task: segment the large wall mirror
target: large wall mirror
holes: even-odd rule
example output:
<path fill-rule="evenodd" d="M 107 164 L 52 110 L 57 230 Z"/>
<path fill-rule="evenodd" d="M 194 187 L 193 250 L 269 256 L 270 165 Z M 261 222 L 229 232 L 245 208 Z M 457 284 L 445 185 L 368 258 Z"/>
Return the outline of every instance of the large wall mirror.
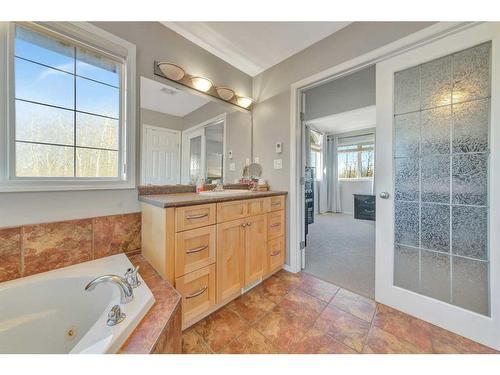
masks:
<path fill-rule="evenodd" d="M 251 116 L 248 111 L 244 111 L 230 104 L 223 103 L 203 94 L 193 93 L 188 88 L 176 87 L 143 77 L 141 79 L 141 185 L 194 184 L 201 178 L 208 183 L 233 183 L 242 177 L 243 169 L 251 159 Z"/>

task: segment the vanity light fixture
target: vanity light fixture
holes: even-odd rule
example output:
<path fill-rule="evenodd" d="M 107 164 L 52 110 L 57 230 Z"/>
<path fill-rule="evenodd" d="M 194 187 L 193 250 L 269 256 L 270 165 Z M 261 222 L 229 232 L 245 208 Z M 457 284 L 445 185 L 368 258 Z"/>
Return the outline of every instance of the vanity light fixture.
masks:
<path fill-rule="evenodd" d="M 219 96 L 224 100 L 228 101 L 232 99 L 234 97 L 235 93 L 232 89 L 225 87 L 216 87 L 216 90 Z"/>
<path fill-rule="evenodd" d="M 193 76 L 192 78 L 191 76 L 191 81 L 194 87 L 195 88 L 200 91 L 205 92 L 209 91 L 212 88 L 213 84 L 209 79 L 202 77 L 197 76 Z"/>
<path fill-rule="evenodd" d="M 161 77 L 165 78 L 194 90 L 198 91 L 246 110 L 250 111 L 254 100 L 248 97 L 237 95 L 233 89 L 222 86 L 218 87 L 209 79 L 204 77 L 192 75 L 187 72 L 181 67 L 176 64 L 169 62 L 164 62 L 154 61 L 154 74 Z"/>
<path fill-rule="evenodd" d="M 253 99 L 246 97 L 238 96 L 236 100 L 238 104 L 239 105 L 244 108 L 248 108 L 253 102 Z"/>
<path fill-rule="evenodd" d="M 175 64 L 171 63 L 158 63 L 158 66 L 163 74 L 168 78 L 172 80 L 177 81 L 181 80 L 185 76 L 185 72 L 182 68 Z"/>

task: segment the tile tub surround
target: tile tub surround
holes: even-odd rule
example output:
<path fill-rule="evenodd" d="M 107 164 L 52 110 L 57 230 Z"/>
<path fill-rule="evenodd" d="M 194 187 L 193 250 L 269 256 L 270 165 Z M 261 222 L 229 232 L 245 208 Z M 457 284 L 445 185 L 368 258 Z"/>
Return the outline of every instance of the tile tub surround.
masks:
<path fill-rule="evenodd" d="M 140 266 L 140 271 L 141 276 L 155 297 L 155 303 L 129 337 L 118 353 L 122 354 L 145 354 L 152 353 L 156 354 L 181 353 L 182 338 L 181 327 L 181 296 L 168 282 L 164 281 L 161 277 L 140 253 L 133 255 L 128 255 L 129 259 L 134 266 Z"/>
<path fill-rule="evenodd" d="M 224 353 L 245 354 L 273 354 L 285 353 L 308 354 L 351 354 L 361 353 L 384 354 L 448 353 L 452 354 L 469 353 L 498 353 L 493 350 L 445 330 L 364 297 L 343 289 L 302 272 L 295 274 L 282 270 L 232 302 L 218 310 L 183 332 L 182 352 L 192 354 Z"/>
<path fill-rule="evenodd" d="M 141 248 L 141 213 L 125 214 L 100 217 L 31 225 L 9 228 L 0 228 L 0 282 L 47 271 L 115 254 L 132 252 Z"/>

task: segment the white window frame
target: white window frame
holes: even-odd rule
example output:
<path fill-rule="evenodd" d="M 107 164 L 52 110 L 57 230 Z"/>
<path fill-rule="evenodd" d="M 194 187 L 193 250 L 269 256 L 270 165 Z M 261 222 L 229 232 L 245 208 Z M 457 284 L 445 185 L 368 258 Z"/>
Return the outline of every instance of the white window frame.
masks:
<path fill-rule="evenodd" d="M 357 150 L 341 151 L 336 150 L 337 160 L 340 154 L 352 152 L 357 152 L 357 177 L 349 178 L 344 178 L 338 177 L 338 181 L 373 181 L 374 176 L 370 177 L 361 177 L 361 165 L 362 161 L 361 157 L 362 147 L 364 145 L 371 144 L 373 148 L 373 153 L 375 153 L 375 141 L 371 142 L 372 141 L 366 141 L 362 142 L 354 142 L 351 144 L 343 144 L 336 147 L 351 146 L 357 145 Z M 338 160 L 337 163 L 338 166 Z"/>
<path fill-rule="evenodd" d="M 136 86 L 136 45 L 122 39 L 87 22 L 59 22 L 41 23 L 26 22 L 22 23 L 6 22 L 0 22 L 0 192 L 45 191 L 74 190 L 119 189 L 132 189 L 136 187 Z M 14 106 L 14 41 L 16 24 L 33 28 L 44 29 L 49 33 L 56 34 L 77 44 L 90 47 L 119 58 L 123 61 L 120 84 L 120 136 L 119 159 L 119 178 L 48 178 L 38 177 L 34 178 L 16 177 L 14 166 L 15 151 L 14 132 L 15 127 Z"/>

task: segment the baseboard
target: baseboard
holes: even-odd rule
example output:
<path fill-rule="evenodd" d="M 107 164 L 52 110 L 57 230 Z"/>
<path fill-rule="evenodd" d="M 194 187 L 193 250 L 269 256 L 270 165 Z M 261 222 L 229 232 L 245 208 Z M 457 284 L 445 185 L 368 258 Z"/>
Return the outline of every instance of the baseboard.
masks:
<path fill-rule="evenodd" d="M 295 273 L 299 272 L 294 270 L 293 270 L 290 265 L 286 264 L 284 264 L 283 267 L 284 270 L 290 272 Z"/>

